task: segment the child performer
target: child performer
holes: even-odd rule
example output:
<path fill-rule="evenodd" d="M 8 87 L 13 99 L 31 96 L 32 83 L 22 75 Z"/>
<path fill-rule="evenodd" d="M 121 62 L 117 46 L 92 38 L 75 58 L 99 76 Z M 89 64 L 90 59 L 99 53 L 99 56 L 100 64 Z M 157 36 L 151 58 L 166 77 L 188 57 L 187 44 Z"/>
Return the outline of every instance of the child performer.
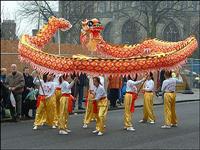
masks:
<path fill-rule="evenodd" d="M 144 92 L 145 90 L 144 97 L 143 112 L 143 119 L 138 122 L 143 123 L 144 123 L 148 121 L 149 120 L 151 124 L 154 124 L 155 122 L 155 116 L 153 110 L 153 101 L 154 93 L 153 95 L 154 87 L 154 83 L 153 74 L 150 72 L 149 76 L 148 74 L 147 80 L 144 85 Z"/>
<path fill-rule="evenodd" d="M 135 81 L 137 80 L 137 73 L 136 76 L 134 80 L 132 80 L 131 76 L 130 78 L 130 74 L 127 79 L 128 80 L 127 82 L 126 93 L 124 97 L 124 104 L 125 108 L 124 115 L 124 129 L 130 131 L 135 131 L 134 127 L 133 129 L 132 120 L 132 114 L 134 111 L 135 100 L 137 99 L 137 89 L 136 85 L 140 84 L 141 83 L 146 80 L 143 77 L 143 79 L 139 81 Z"/>
<path fill-rule="evenodd" d="M 55 87 L 53 82 L 51 82 L 52 76 L 53 75 L 48 74 L 44 74 L 43 76 L 43 80 L 35 78 L 33 82 L 35 83 L 33 84 L 41 84 L 39 88 L 39 95 L 37 101 L 37 107 L 35 120 L 34 125 L 34 130 L 38 129 L 38 126 L 42 126 L 44 122 L 44 118 L 47 125 L 49 125 L 53 127 L 51 128 L 56 128 L 54 121 L 54 113 L 55 105 L 54 107 L 55 98 L 55 94 L 54 96 L 55 91 Z M 45 115 L 45 119 L 44 117 Z"/>
<path fill-rule="evenodd" d="M 172 72 L 170 71 L 165 71 L 164 77 L 165 75 L 165 80 L 163 82 L 162 86 L 161 91 L 164 92 L 164 122 L 165 122 L 163 126 L 160 127 L 162 128 L 166 128 L 177 127 L 177 120 L 175 108 L 176 98 L 176 94 L 175 92 L 176 88 L 176 84 L 178 83 L 182 83 L 183 81 L 178 72 L 177 76 L 179 76 L 179 79 L 173 78 L 172 77 Z"/>
<path fill-rule="evenodd" d="M 100 79 L 99 77 L 94 77 L 93 80 L 94 85 L 96 88 L 94 92 L 95 94 L 95 98 L 93 99 L 96 103 L 96 108 L 94 104 L 94 107 L 95 111 L 97 114 L 96 130 L 93 131 L 93 133 L 98 133 L 98 137 L 99 136 L 103 135 L 104 131 L 104 127 L 106 119 L 108 108 L 108 102 L 107 95 L 104 88 L 101 84 Z"/>
<path fill-rule="evenodd" d="M 75 77 L 73 81 L 69 84 L 69 82 L 68 82 L 69 80 L 70 76 L 67 76 L 67 79 L 65 75 L 63 75 L 63 76 L 59 78 L 59 79 L 61 83 L 61 91 L 62 95 L 60 101 L 60 110 L 58 126 L 59 128 L 59 134 L 69 134 L 67 133 L 72 131 L 68 129 L 68 123 L 69 113 L 71 113 L 73 108 L 72 109 L 73 105 L 73 101 L 74 99 L 72 95 L 71 94 L 71 89 L 76 81 L 77 81 L 77 77 Z M 67 80 L 68 80 L 68 81 L 65 81 Z"/>

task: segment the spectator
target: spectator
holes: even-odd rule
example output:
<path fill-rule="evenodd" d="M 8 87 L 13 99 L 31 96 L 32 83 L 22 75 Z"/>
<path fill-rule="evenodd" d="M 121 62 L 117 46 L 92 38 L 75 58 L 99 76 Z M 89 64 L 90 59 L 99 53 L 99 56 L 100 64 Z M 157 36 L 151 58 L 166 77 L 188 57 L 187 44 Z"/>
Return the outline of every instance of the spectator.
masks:
<path fill-rule="evenodd" d="M 126 93 L 126 85 L 127 81 L 126 77 L 123 78 L 122 87 L 119 92 L 119 99 L 118 103 L 121 105 L 122 105 L 124 97 L 124 96 Z"/>
<path fill-rule="evenodd" d="M 84 108 L 82 106 L 83 98 L 84 90 L 85 82 L 87 77 L 86 74 L 82 74 L 82 72 L 78 78 L 78 85 L 77 83 L 78 89 L 78 96 L 79 94 L 78 99 L 78 109 L 80 110 L 84 110 Z"/>
<path fill-rule="evenodd" d="M 12 64 L 11 67 L 11 73 L 9 74 L 8 75 L 5 82 L 10 91 L 12 91 L 13 94 L 16 102 L 16 111 L 15 109 L 12 105 L 10 108 L 10 110 L 13 121 L 18 121 L 20 119 L 21 115 L 21 109 L 22 97 L 22 93 L 24 89 L 25 83 L 25 81 L 22 73 L 18 71 L 17 72 L 17 68 L 16 64 Z"/>
<path fill-rule="evenodd" d="M 166 70 L 161 70 L 160 75 L 160 87 L 162 87 L 163 82 L 165 79 L 164 75 L 165 71 Z M 160 90 L 161 92 L 161 89 Z"/>
<path fill-rule="evenodd" d="M 6 68 L 1 68 L 1 72 L 0 79 L 2 83 L 5 83 L 6 78 L 7 70 Z"/>
<path fill-rule="evenodd" d="M 74 98 L 73 105 L 73 111 L 75 107 L 75 103 L 77 99 L 78 91 L 78 87 L 76 82 L 71 89 L 71 94 Z M 72 74 L 71 75 L 71 81 L 68 82 L 71 82 L 76 76 L 76 74 L 74 73 Z"/>
<path fill-rule="evenodd" d="M 112 77 L 111 75 L 108 79 L 109 81 L 108 86 L 109 90 L 109 94 L 110 106 L 111 108 L 115 108 L 117 107 L 116 104 L 117 99 L 119 99 L 119 91 L 122 87 L 122 77 L 114 76 Z"/>
<path fill-rule="evenodd" d="M 1 106 L 1 113 L 0 111 L 1 115 L 1 118 L 5 118 L 5 110 L 8 104 L 9 100 L 9 90 L 6 88 L 5 83 L 6 76 L 7 70 L 6 68 L 1 68 L 0 82 L 0 86 L 1 90 L 0 96 L 1 104 L 0 102 Z"/>
<path fill-rule="evenodd" d="M 37 101 L 37 98 L 39 94 L 38 90 L 39 91 L 40 84 L 34 84 L 34 91 L 36 92 L 33 92 L 34 97 L 32 101 L 31 99 L 30 106 L 30 109 L 32 109 L 32 117 L 35 118 L 36 110 L 37 109 L 36 105 Z M 31 76 L 33 77 L 33 81 L 36 77 L 37 79 L 37 76 L 40 77 L 40 75 L 35 69 L 31 74 Z M 32 98 L 28 98 L 30 99 Z"/>
<path fill-rule="evenodd" d="M 28 119 L 31 118 L 28 113 L 29 113 L 30 105 L 30 101 L 28 98 L 27 100 L 25 99 L 30 92 L 34 89 L 33 78 L 29 73 L 29 69 L 28 67 L 24 67 L 23 72 L 23 74 L 25 82 L 24 90 L 22 94 L 22 116 Z"/>

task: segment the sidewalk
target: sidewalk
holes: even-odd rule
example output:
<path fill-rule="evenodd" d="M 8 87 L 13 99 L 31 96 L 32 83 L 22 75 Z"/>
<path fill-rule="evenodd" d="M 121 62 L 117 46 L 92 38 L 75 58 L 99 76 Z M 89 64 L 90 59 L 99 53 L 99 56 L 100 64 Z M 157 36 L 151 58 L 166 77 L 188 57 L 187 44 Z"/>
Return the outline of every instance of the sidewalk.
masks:
<path fill-rule="evenodd" d="M 200 89 L 195 88 L 191 90 L 195 93 L 193 94 L 184 94 L 180 93 L 183 91 L 177 92 L 176 99 L 176 103 L 184 102 L 195 101 L 200 101 Z M 143 105 L 143 94 L 139 94 L 139 96 L 135 103 L 135 107 L 142 107 Z M 163 103 L 162 96 L 156 97 L 155 95 L 154 98 L 154 105 L 163 105 Z M 73 114 L 80 114 L 85 113 L 85 110 L 78 110 L 78 108 L 76 107 L 74 111 L 73 110 Z M 121 107 L 119 104 L 117 104 L 118 108 L 110 109 L 108 110 L 115 110 L 124 109 L 123 103 Z M 0 121 L 2 122 L 9 121 L 10 119 L 11 118 L 6 118 L 2 120 Z M 84 108 L 85 104 L 83 101 L 83 106 Z M 33 112 L 29 111 L 30 115 L 31 115 L 31 113 Z M 77 106 L 77 104 L 75 105 Z"/>

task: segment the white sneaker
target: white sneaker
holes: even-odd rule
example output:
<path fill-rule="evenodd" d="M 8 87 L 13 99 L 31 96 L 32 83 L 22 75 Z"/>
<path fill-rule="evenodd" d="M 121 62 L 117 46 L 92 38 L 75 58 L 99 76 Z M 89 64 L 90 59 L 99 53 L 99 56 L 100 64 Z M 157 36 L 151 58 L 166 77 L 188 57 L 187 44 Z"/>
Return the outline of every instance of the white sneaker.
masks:
<path fill-rule="evenodd" d="M 98 132 L 98 136 L 102 136 L 104 134 L 102 132 Z"/>
<path fill-rule="evenodd" d="M 148 123 L 152 124 L 155 124 L 155 121 L 151 121 Z"/>
<path fill-rule="evenodd" d="M 97 130 L 93 130 L 95 131 L 92 131 L 92 133 L 96 133 L 100 131 Z"/>
<path fill-rule="evenodd" d="M 71 133 L 71 130 L 67 129 L 65 131 L 69 133 Z"/>
<path fill-rule="evenodd" d="M 37 130 L 38 128 L 38 126 L 34 126 L 33 129 L 33 130 Z"/>
<path fill-rule="evenodd" d="M 55 127 L 57 126 L 52 126 L 53 129 L 57 128 Z"/>
<path fill-rule="evenodd" d="M 160 127 L 163 129 L 170 129 L 172 127 L 168 125 L 164 125 Z"/>
<path fill-rule="evenodd" d="M 172 124 L 171 127 L 178 127 L 178 125 L 176 124 Z"/>
<path fill-rule="evenodd" d="M 132 127 L 128 127 L 127 130 L 130 131 L 134 131 L 136 130 Z"/>
<path fill-rule="evenodd" d="M 146 123 L 146 121 L 142 119 L 142 120 L 139 121 L 139 123 Z"/>
<path fill-rule="evenodd" d="M 85 125 L 84 123 L 83 128 L 87 128 L 88 127 L 86 123 Z"/>
<path fill-rule="evenodd" d="M 69 133 L 63 130 L 59 130 L 59 134 L 65 134 L 65 135 Z"/>

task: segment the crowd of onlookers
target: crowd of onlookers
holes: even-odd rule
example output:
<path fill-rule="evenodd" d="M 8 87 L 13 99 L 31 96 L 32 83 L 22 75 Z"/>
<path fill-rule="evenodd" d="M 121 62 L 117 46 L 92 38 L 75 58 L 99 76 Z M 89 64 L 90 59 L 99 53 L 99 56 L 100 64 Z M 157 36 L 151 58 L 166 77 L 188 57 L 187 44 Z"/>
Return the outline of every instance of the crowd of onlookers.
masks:
<path fill-rule="evenodd" d="M 6 116 L 6 110 L 9 110 L 13 121 L 18 121 L 21 119 L 28 119 L 33 118 L 35 117 L 36 109 L 36 105 L 38 93 L 38 85 L 34 85 L 33 81 L 39 74 L 36 70 L 31 73 L 28 67 L 24 67 L 23 69 L 23 73 L 18 70 L 16 64 L 12 64 L 9 71 L 5 68 L 1 68 L 1 73 L 0 77 L 1 83 L 1 113 L 1 118 L 5 118 Z M 118 77 L 110 77 L 104 80 L 105 86 L 107 90 L 108 96 L 109 101 L 110 99 L 110 108 L 115 108 L 117 107 L 116 103 L 122 104 L 123 102 L 123 95 L 125 94 L 125 90 L 126 78 Z M 83 74 L 77 75 L 74 74 L 70 76 L 73 77 L 78 76 L 78 82 L 72 88 L 72 94 L 75 98 L 78 104 L 74 103 L 74 107 L 75 109 L 76 105 L 79 110 L 83 110 L 85 109 L 83 103 L 87 95 L 84 91 L 88 89 L 89 87 L 89 80 L 86 74 Z M 14 97 L 14 104 L 11 97 L 12 94 Z M 32 113 L 31 116 L 29 111 L 32 109 Z"/>

